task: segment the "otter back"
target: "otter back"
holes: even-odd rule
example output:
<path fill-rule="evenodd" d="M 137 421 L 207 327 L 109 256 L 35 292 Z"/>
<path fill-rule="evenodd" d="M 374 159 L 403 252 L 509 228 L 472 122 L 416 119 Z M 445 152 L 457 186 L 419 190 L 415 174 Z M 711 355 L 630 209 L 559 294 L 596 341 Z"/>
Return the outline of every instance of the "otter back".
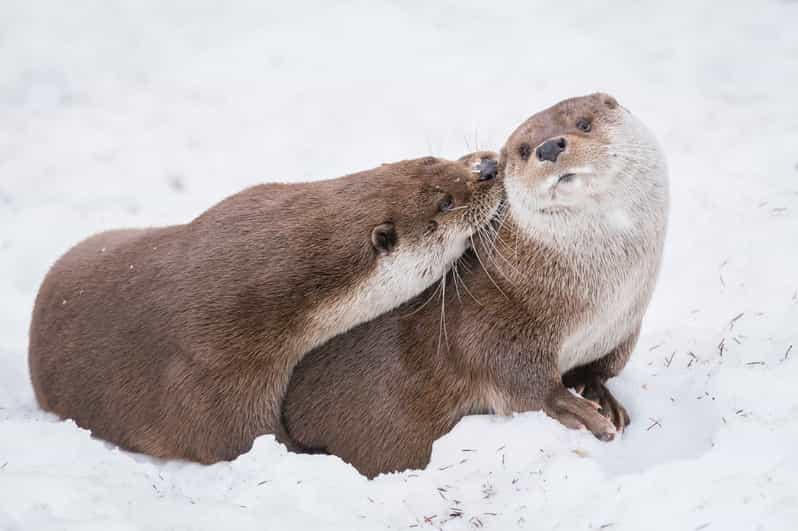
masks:
<path fill-rule="evenodd" d="M 162 457 L 184 458 L 207 463 L 232 458 L 247 450 L 256 436 L 278 430 L 280 403 L 292 368 L 305 352 L 334 336 L 403 302 L 439 279 L 462 251 L 475 224 L 487 222 L 498 204 L 500 192 L 491 179 L 482 179 L 465 163 L 426 158 L 386 165 L 339 179 L 303 184 L 272 184 L 253 187 L 223 201 L 188 224 L 163 228 L 109 231 L 86 239 L 57 261 L 45 278 L 36 300 L 31 327 L 29 357 L 32 382 L 40 405 L 118 445 Z M 442 197 L 449 204 L 475 208 L 440 209 Z"/>

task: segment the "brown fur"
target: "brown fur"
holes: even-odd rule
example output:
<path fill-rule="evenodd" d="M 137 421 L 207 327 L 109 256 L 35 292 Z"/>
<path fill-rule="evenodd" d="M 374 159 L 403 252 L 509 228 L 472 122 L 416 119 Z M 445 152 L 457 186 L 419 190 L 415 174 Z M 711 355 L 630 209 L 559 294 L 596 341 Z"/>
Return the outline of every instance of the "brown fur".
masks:
<path fill-rule="evenodd" d="M 166 458 L 184 458 L 207 463 L 234 458 L 251 447 L 254 437 L 279 429 L 279 406 L 292 368 L 307 350 L 361 322 L 341 317 L 355 294 L 385 260 L 402 253 L 438 257 L 454 236 L 485 222 L 501 198 L 501 189 L 490 181 L 478 182 L 470 163 L 496 154 L 478 153 L 464 161 L 450 162 L 429 157 L 390 164 L 337 179 L 303 184 L 270 184 L 253 187 L 223 201 L 188 224 L 162 228 L 109 231 L 84 240 L 56 262 L 45 279 L 36 300 L 30 332 L 29 361 L 32 381 L 39 405 L 123 447 Z M 373 228 L 387 224 L 396 232 L 375 240 Z M 398 281 L 375 287 L 374 292 L 397 290 L 403 285 Z M 441 213 L 439 206 L 450 195 L 456 209 Z M 418 274 L 434 274 L 432 267 Z M 370 308 L 354 308 L 365 315 Z"/>
<path fill-rule="evenodd" d="M 295 370 L 284 402 L 283 419 L 293 442 L 309 451 L 327 452 L 339 456 L 369 477 L 385 472 L 422 467 L 428 463 L 433 442 L 466 414 L 543 410 L 569 427 L 586 427 L 605 440 L 629 422 L 624 411 L 613 409 L 603 381 L 621 371 L 634 347 L 640 323 L 654 284 L 664 236 L 664 212 L 660 212 L 659 189 L 651 192 L 657 199 L 651 199 L 652 222 L 623 232 L 603 234 L 605 227 L 586 224 L 581 249 L 558 244 L 558 231 L 541 232 L 519 225 L 522 215 L 508 185 L 511 176 L 524 187 L 541 181 L 545 165 L 519 159 L 526 143 L 532 150 L 549 138 L 567 134 L 574 150 L 563 158 L 577 158 L 582 163 L 610 156 L 608 130 L 622 112 L 613 99 L 601 94 L 565 101 L 530 118 L 507 141 L 500 164 L 507 189 L 508 211 L 495 237 L 496 247 L 484 241 L 464 258 L 468 262 L 459 274 L 463 284 L 455 291 L 455 273 L 449 273 L 441 304 L 423 303 L 434 295 L 433 288 L 403 306 L 334 339 L 308 354 Z M 565 387 L 558 362 L 565 339 L 594 321 L 604 305 L 626 286 L 629 277 L 636 291 L 618 320 L 628 325 L 624 336 L 605 346 L 602 340 L 591 346 L 601 358 L 565 375 L 568 384 L 586 388 L 606 408 L 598 413 L 596 403 L 573 396 Z M 573 124 L 582 115 L 594 118 L 592 133 L 579 132 Z M 560 214 L 565 222 L 579 217 L 565 208 Z M 442 306 L 445 310 L 445 334 L 442 330 Z"/>

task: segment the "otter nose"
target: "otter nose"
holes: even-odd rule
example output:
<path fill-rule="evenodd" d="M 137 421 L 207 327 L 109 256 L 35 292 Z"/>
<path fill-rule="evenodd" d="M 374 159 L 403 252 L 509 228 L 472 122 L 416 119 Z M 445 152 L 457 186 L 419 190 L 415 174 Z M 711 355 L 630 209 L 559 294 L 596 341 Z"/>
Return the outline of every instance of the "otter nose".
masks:
<path fill-rule="evenodd" d="M 477 180 L 481 182 L 491 180 L 496 178 L 497 172 L 497 168 L 498 164 L 496 160 L 490 159 L 483 159 L 478 166 L 479 171 L 479 175 Z"/>
<path fill-rule="evenodd" d="M 537 148 L 536 153 L 538 160 L 545 161 L 556 162 L 557 159 L 560 153 L 564 151 L 566 147 L 566 140 L 563 138 L 547 140 Z"/>

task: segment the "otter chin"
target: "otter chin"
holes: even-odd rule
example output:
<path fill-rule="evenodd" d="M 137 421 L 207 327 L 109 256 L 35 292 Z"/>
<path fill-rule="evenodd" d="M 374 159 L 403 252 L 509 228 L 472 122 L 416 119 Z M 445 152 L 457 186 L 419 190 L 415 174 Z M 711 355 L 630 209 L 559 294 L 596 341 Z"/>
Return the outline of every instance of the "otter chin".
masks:
<path fill-rule="evenodd" d="M 458 287 L 441 293 L 440 304 L 423 304 L 437 294 L 429 290 L 403 306 L 335 338 L 309 353 L 295 369 L 283 407 L 284 426 L 299 448 L 336 454 L 367 475 L 426 466 L 434 441 L 447 432 L 465 415 L 480 413 L 505 414 L 539 409 L 569 428 L 586 429 L 603 441 L 611 440 L 631 422 L 627 411 L 606 387 L 606 381 L 621 371 L 635 348 L 642 320 L 656 282 L 663 247 L 668 208 L 667 171 L 664 155 L 652 134 L 636 117 L 605 93 L 567 99 L 530 117 L 511 134 L 501 151 L 498 171 L 506 189 L 503 214 L 490 238 L 477 240 L 463 260 L 467 268 L 451 271 L 443 285 Z"/>

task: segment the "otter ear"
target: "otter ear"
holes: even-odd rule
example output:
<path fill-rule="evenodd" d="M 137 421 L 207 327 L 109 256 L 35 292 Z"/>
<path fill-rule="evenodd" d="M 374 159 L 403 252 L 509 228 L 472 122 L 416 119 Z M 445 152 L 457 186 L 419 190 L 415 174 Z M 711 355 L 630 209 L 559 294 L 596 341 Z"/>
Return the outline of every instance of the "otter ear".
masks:
<path fill-rule="evenodd" d="M 371 241 L 374 248 L 381 254 L 389 254 L 393 249 L 396 246 L 398 237 L 393 223 L 388 222 L 377 226 L 373 230 L 371 236 Z"/>

